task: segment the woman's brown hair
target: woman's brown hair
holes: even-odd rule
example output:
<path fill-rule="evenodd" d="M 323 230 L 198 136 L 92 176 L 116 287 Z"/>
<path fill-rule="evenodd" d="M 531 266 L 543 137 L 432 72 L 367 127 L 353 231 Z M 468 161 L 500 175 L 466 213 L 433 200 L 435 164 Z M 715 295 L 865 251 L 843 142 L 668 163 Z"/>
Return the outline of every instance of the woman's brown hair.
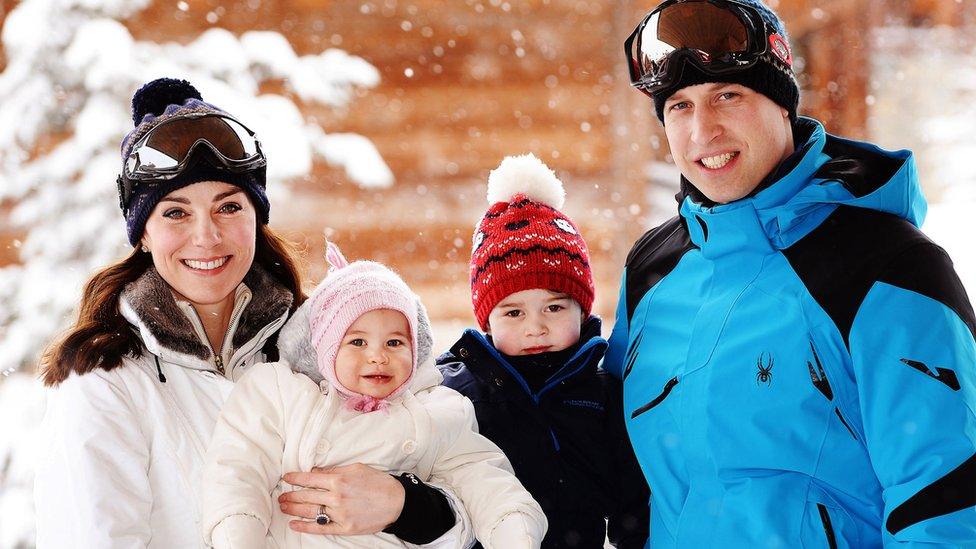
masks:
<path fill-rule="evenodd" d="M 126 258 L 95 273 L 86 284 L 81 301 L 77 321 L 62 337 L 46 349 L 41 357 L 40 368 L 43 381 L 46 386 L 57 386 L 73 372 L 83 374 L 97 369 L 111 370 L 122 365 L 124 356 L 141 357 L 144 348 L 140 338 L 120 312 L 119 300 L 125 285 L 139 278 L 152 264 L 151 255 L 136 248 Z M 299 254 L 295 247 L 266 225 L 260 224 L 257 231 L 255 257 L 254 261 L 265 269 L 277 281 L 294 295 L 292 311 L 300 305 L 306 297 L 302 289 Z"/>

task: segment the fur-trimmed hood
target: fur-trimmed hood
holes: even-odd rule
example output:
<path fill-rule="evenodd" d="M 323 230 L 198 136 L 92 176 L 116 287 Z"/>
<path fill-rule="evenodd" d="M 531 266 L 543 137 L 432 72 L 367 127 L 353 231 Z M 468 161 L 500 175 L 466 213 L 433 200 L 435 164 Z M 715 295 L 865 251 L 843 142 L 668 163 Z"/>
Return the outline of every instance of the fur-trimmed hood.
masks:
<path fill-rule="evenodd" d="M 193 358 L 209 362 L 215 357 L 202 331 L 202 325 L 189 303 L 179 303 L 174 296 L 172 289 L 154 268 L 150 267 L 144 274 L 124 288 L 120 300 L 120 308 L 123 315 L 140 333 L 147 349 L 158 356 L 180 363 L 197 362 L 192 360 L 180 360 L 181 356 L 188 359 Z M 256 263 L 246 275 L 242 283 L 235 291 L 235 309 L 243 307 L 236 325 L 232 326 L 231 355 L 259 335 L 265 340 L 275 332 L 267 329 L 273 324 L 282 325 L 293 302 L 293 295 Z"/>

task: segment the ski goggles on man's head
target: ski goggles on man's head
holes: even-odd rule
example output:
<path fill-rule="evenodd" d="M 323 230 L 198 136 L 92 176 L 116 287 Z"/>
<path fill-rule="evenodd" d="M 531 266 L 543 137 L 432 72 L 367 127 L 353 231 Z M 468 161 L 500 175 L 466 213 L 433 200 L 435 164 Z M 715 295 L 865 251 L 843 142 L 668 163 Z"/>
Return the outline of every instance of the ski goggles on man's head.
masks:
<path fill-rule="evenodd" d="M 666 0 L 644 18 L 625 42 L 632 85 L 649 96 L 668 87 L 680 78 L 683 61 L 690 61 L 708 74 L 719 75 L 741 71 L 749 68 L 771 53 L 789 70 L 792 65 L 792 57 L 786 39 L 769 26 L 754 7 L 732 0 Z"/>
<path fill-rule="evenodd" d="M 118 180 L 121 206 L 125 212 L 134 187 L 142 182 L 165 181 L 178 177 L 192 164 L 204 156 L 214 167 L 234 173 L 245 173 L 266 166 L 266 159 L 253 131 L 226 114 L 192 112 L 165 120 L 150 130 L 134 145 L 125 162 Z"/>

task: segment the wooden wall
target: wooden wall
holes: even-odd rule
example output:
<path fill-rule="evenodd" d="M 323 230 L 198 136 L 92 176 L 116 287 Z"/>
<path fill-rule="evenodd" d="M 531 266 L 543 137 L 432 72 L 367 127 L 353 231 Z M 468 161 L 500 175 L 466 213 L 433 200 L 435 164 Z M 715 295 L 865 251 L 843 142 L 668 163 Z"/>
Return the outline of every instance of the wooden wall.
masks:
<path fill-rule="evenodd" d="M 297 201 L 273 206 L 271 222 L 305 245 L 313 279 L 322 275 L 323 229 L 353 257 L 369 257 L 394 264 L 428 301 L 435 317 L 470 319 L 467 285 L 467 265 L 472 227 L 486 207 L 484 196 L 487 173 L 506 155 L 532 151 L 557 171 L 569 191 L 566 210 L 580 226 L 590 245 L 598 287 L 597 311 L 611 317 L 623 258 L 634 240 L 651 224 L 674 211 L 673 201 L 648 198 L 647 164 L 667 160 L 666 140 L 647 100 L 628 85 L 621 43 L 654 0 L 373 0 L 355 1 L 297 0 L 190 0 L 156 3 L 126 23 L 137 39 L 188 42 L 213 25 L 238 33 L 254 29 L 282 31 L 300 54 L 316 53 L 333 46 L 361 56 L 378 68 L 383 80 L 378 88 L 362 92 L 346 113 L 305 106 L 305 115 L 319 120 L 326 132 L 358 132 L 372 139 L 398 179 L 395 187 L 386 191 L 361 191 L 327 165 L 317 165 L 311 178 L 298 183 Z M 869 28 L 894 17 L 900 21 L 963 24 L 974 11 L 932 0 L 769 0 L 788 24 L 802 73 L 802 112 L 821 118 L 832 132 L 863 138 L 868 114 Z M 3 227 L 4 205 L 0 204 L 0 265 L 15 260 L 11 240 L 18 236 Z M 270 84 L 266 91 L 284 92 L 280 84 Z"/>
<path fill-rule="evenodd" d="M 308 106 L 304 112 L 320 121 L 326 131 L 353 131 L 371 138 L 398 178 L 393 190 L 361 191 L 328 166 L 317 166 L 311 180 L 301 183 L 300 204 L 273 207 L 272 222 L 302 234 L 316 279 L 323 270 L 321 226 L 352 256 L 374 258 L 395 265 L 431 304 L 432 313 L 442 317 L 470 318 L 466 267 L 473 227 L 487 206 L 484 196 L 487 174 L 504 156 L 532 151 L 556 170 L 568 189 L 567 210 L 587 236 L 598 280 L 599 311 L 611 317 L 623 256 L 649 220 L 639 220 L 629 205 L 642 203 L 642 166 L 648 158 L 664 155 L 646 143 L 656 122 L 647 116 L 647 103 L 621 79 L 622 39 L 639 16 L 639 9 L 622 9 L 613 1 L 542 0 L 486 1 L 433 0 L 354 2 L 318 2 L 307 0 L 262 1 L 257 10 L 226 9 L 217 24 L 234 32 L 250 29 L 282 29 L 299 54 L 312 53 L 333 45 L 365 58 L 382 72 L 382 85 L 365 93 L 343 114 Z M 189 41 L 209 26 L 205 16 L 215 8 L 207 2 L 191 2 L 184 13 L 170 3 L 157 3 L 127 24 L 138 39 Z M 181 17 L 180 26 L 157 24 Z M 632 110 L 642 117 L 638 124 L 628 119 Z"/>

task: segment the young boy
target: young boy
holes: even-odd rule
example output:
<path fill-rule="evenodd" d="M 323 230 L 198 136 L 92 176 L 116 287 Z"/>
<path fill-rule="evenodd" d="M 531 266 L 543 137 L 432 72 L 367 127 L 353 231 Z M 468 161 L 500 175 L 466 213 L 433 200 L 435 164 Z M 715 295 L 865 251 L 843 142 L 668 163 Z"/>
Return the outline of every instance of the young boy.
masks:
<path fill-rule="evenodd" d="M 618 547 L 644 547 L 649 531 L 648 489 L 624 428 L 621 385 L 598 367 L 608 344 L 600 335 L 601 319 L 589 314 L 595 293 L 586 245 L 574 224 L 560 212 L 566 193 L 554 173 L 533 155 L 506 158 L 488 177 L 488 199 L 490 207 L 475 230 L 471 262 L 472 304 L 481 332 L 469 328 L 449 351 L 437 359 L 446 385 L 472 399 L 480 432 L 499 446 L 510 460 L 519 480 L 540 504 L 550 523 L 542 548 L 602 548 L 606 536 Z"/>

